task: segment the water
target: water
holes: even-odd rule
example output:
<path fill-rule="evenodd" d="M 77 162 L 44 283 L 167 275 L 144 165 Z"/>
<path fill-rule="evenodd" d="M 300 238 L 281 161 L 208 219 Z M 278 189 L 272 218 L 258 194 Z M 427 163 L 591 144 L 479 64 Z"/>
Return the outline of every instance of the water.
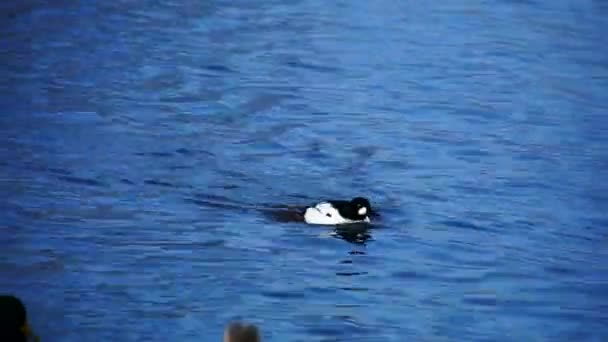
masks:
<path fill-rule="evenodd" d="M 26 301 L 33 326 L 45 341 L 220 341 L 223 327 L 234 318 L 259 324 L 267 341 L 480 341 L 608 340 L 607 139 L 608 56 L 605 51 L 608 7 L 601 1 L 444 1 L 433 3 L 406 1 L 201 1 L 123 2 L 34 1 L 2 4 L 0 155 L 0 292 L 14 292 Z M 275 220 L 265 209 L 288 205 L 306 205 L 323 198 L 348 198 L 367 195 L 382 215 L 369 229 L 342 231 Z"/>

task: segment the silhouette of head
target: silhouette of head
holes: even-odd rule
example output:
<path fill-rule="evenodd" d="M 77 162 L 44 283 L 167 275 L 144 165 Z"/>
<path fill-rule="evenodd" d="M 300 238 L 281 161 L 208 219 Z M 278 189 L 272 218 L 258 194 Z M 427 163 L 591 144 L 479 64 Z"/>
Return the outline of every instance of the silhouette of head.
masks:
<path fill-rule="evenodd" d="M 224 335 L 224 342 L 260 342 L 260 338 L 258 329 L 256 326 L 252 325 L 243 324 L 239 322 L 232 322 L 226 329 Z"/>

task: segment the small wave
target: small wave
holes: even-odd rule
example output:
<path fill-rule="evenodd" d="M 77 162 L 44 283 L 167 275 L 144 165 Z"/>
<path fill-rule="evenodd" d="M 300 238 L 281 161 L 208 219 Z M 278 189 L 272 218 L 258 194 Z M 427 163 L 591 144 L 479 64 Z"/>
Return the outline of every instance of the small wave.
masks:
<path fill-rule="evenodd" d="M 445 221 L 440 221 L 439 223 L 446 226 L 456 228 L 461 228 L 477 230 L 487 230 L 486 228 L 473 224 L 474 223 L 458 220 L 443 220 Z"/>
<path fill-rule="evenodd" d="M 144 183 L 149 185 L 153 185 L 165 187 L 169 187 L 176 188 L 177 186 L 171 183 L 157 180 L 151 179 L 147 180 L 145 180 Z"/>
<path fill-rule="evenodd" d="M 75 176 L 69 176 L 65 175 L 67 176 L 58 176 L 57 178 L 64 181 L 75 184 L 80 185 L 92 186 L 99 187 L 106 185 L 100 181 L 96 180 L 97 179 L 79 177 Z"/>

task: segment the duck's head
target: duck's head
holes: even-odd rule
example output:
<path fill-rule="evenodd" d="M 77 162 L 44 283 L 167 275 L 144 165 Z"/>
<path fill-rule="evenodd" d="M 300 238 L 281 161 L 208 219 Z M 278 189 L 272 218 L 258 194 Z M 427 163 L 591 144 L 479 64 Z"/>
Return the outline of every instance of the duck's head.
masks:
<path fill-rule="evenodd" d="M 363 220 L 367 217 L 371 215 L 372 211 L 371 205 L 368 199 L 363 197 L 356 197 L 351 200 L 351 205 L 353 209 L 353 214 L 357 215 L 358 219 Z"/>
<path fill-rule="evenodd" d="M 370 203 L 366 198 L 361 197 L 357 197 L 349 201 L 335 201 L 333 200 L 321 202 L 313 206 L 307 208 L 304 214 L 304 218 L 307 223 L 332 225 L 359 222 L 370 222 L 369 217 L 372 211 Z"/>

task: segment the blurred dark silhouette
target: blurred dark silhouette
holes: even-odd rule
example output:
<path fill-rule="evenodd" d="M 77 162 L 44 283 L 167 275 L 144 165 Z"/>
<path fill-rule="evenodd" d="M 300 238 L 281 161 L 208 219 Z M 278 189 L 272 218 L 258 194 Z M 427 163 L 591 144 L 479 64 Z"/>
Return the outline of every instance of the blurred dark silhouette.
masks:
<path fill-rule="evenodd" d="M 244 324 L 240 322 L 231 322 L 225 330 L 223 342 L 257 342 L 261 341 L 258 328 L 256 326 L 248 324 Z"/>
<path fill-rule="evenodd" d="M 39 341 L 39 339 L 32 331 L 29 326 L 27 319 L 27 313 L 24 305 L 21 300 L 14 296 L 10 295 L 0 295 L 0 341 L 7 342 L 24 342 L 30 340 Z"/>

